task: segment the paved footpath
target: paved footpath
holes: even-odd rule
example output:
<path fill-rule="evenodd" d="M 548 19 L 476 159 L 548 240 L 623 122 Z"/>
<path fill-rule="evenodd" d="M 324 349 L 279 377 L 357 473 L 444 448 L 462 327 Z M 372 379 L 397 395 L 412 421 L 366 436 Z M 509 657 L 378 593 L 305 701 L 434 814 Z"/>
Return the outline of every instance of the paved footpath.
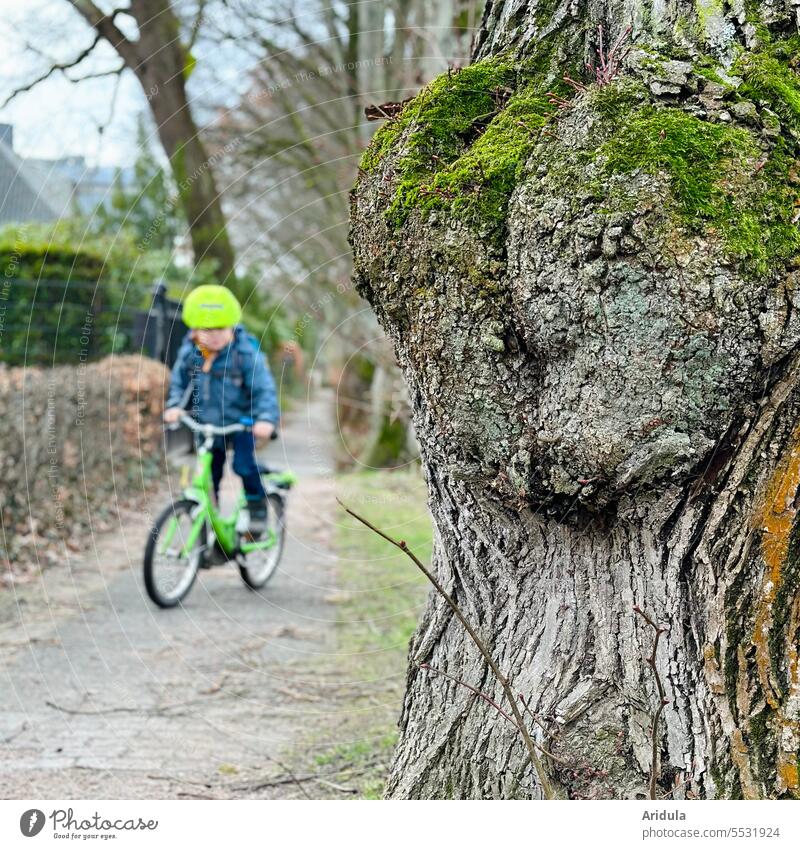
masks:
<path fill-rule="evenodd" d="M 335 588 L 332 519 L 335 511 L 330 397 L 321 392 L 312 402 L 285 417 L 282 439 L 264 452 L 266 462 L 293 469 L 301 479 L 290 500 L 286 549 L 278 572 L 261 592 L 247 591 L 234 564 L 202 571 L 184 607 L 166 611 L 156 609 L 145 595 L 141 573 L 141 558 L 149 524 L 145 515 L 127 515 L 113 533 L 96 536 L 85 557 L 46 571 L 40 580 L 0 593 L 0 798 L 220 798 L 249 796 L 268 777 L 286 775 L 281 753 L 300 744 L 325 706 L 309 668 L 324 669 L 332 655 Z M 272 790 L 258 789 L 258 796 L 281 795 L 281 782 Z M 152 505 L 156 512 L 170 496 L 166 490 Z"/>

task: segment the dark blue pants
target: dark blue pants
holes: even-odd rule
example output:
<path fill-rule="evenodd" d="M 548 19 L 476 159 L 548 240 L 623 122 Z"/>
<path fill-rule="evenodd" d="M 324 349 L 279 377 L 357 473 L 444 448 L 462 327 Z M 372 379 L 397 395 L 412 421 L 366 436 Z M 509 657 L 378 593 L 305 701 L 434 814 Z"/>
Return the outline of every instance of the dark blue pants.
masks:
<path fill-rule="evenodd" d="M 242 480 L 247 500 L 260 500 L 265 498 L 266 494 L 258 467 L 255 451 L 255 440 L 252 432 L 239 432 L 224 438 L 218 438 L 212 448 L 212 463 L 211 467 L 214 491 L 217 497 L 222 477 L 228 448 L 233 447 L 233 470 Z"/>

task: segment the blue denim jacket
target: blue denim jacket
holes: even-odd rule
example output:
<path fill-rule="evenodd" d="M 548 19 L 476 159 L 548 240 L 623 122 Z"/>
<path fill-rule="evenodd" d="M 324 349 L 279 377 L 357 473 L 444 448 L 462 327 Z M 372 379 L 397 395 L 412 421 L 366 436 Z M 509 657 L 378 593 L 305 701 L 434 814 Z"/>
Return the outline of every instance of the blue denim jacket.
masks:
<path fill-rule="evenodd" d="M 172 370 L 170 387 L 166 407 L 182 407 L 199 422 L 221 426 L 236 423 L 244 416 L 257 421 L 269 421 L 277 427 L 280 416 L 274 380 L 257 340 L 240 326 L 235 326 L 233 341 L 217 354 L 208 373 L 202 372 L 203 360 L 201 352 L 191 339 L 190 333 L 185 337 Z"/>

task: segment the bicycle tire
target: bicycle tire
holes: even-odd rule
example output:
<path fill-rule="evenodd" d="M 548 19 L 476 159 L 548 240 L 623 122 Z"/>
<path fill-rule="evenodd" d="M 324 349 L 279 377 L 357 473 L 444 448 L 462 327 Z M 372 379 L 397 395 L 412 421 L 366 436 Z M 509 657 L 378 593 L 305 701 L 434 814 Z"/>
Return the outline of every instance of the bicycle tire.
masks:
<path fill-rule="evenodd" d="M 271 553 L 270 559 L 267 564 L 259 569 L 247 565 L 247 558 L 238 561 L 240 574 L 247 587 L 253 590 L 261 589 L 274 575 L 282 557 L 286 531 L 285 500 L 279 495 L 275 493 L 269 493 L 267 497 L 268 505 L 268 517 L 274 517 L 274 529 L 277 537 L 276 544 L 266 551 Z"/>
<path fill-rule="evenodd" d="M 158 540 L 168 520 L 174 516 L 179 517 L 184 514 L 191 517 L 191 512 L 197 505 L 192 500 L 178 500 L 167 506 L 157 518 L 149 534 L 145 549 L 143 567 L 145 588 L 149 597 L 160 608 L 171 608 L 181 603 L 193 586 L 203 559 L 204 547 L 203 537 L 199 540 L 199 544 L 189 558 L 188 570 L 177 590 L 171 594 L 164 593 L 159 586 L 156 574 L 155 555 Z"/>

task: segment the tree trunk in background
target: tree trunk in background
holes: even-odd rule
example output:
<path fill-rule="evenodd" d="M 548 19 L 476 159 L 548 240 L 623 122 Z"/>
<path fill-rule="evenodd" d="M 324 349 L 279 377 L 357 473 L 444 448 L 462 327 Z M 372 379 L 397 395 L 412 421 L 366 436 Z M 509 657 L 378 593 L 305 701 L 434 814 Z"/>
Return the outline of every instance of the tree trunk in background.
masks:
<path fill-rule="evenodd" d="M 645 662 L 654 633 L 633 611 L 635 603 L 667 627 L 655 660 L 669 700 L 658 728 L 658 793 L 678 798 L 784 798 L 800 796 L 800 528 L 800 326 L 798 201 L 800 76 L 796 72 L 798 5 L 794 0 L 763 5 L 617 2 L 489 2 L 476 45 L 476 64 L 436 81 L 379 133 L 364 159 L 351 210 L 356 282 L 392 338 L 408 384 L 435 526 L 434 568 L 539 719 L 530 729 L 560 760 L 544 760 L 559 792 L 570 798 L 645 797 L 651 765 L 650 723 L 658 701 L 653 677 Z M 395 798 L 536 796 L 539 790 L 515 730 L 468 690 L 417 668 L 424 661 L 502 700 L 502 692 L 445 603 L 433 595 L 412 644 L 399 741 L 387 793 Z M 598 59 L 597 23 L 605 24 L 605 47 L 630 24 L 634 30 L 624 70 L 585 91 L 559 82 L 564 72 L 586 80 L 584 61 Z M 553 87 L 568 102 L 560 109 L 547 101 Z"/>
<path fill-rule="evenodd" d="M 362 143 L 366 144 L 369 140 L 372 129 L 365 119 L 364 108 L 368 103 L 382 102 L 392 96 L 385 91 L 386 75 L 392 74 L 391 62 L 388 69 L 381 64 L 386 55 L 386 27 L 387 3 L 383 0 L 376 1 L 355 6 L 355 14 L 358 26 L 357 41 L 357 56 L 356 60 L 359 64 L 357 71 L 357 119 L 356 123 Z"/>
<path fill-rule="evenodd" d="M 358 459 L 362 468 L 373 470 L 406 466 L 416 458 L 415 442 L 410 424 L 408 400 L 397 365 L 392 360 L 377 360 L 369 392 L 371 406 L 368 444 Z"/>
<path fill-rule="evenodd" d="M 169 158 L 192 243 L 195 262 L 214 259 L 221 282 L 234 277 L 234 257 L 214 175 L 213 160 L 207 155 L 189 105 L 185 87 L 191 57 L 182 44 L 179 21 L 169 0 L 131 0 L 130 8 L 125 10 L 137 23 L 138 39 L 134 41 L 125 37 L 114 22 L 115 14 L 107 16 L 89 0 L 69 0 L 101 37 L 115 49 L 129 70 L 135 74 L 145 94 L 164 150 Z"/>
<path fill-rule="evenodd" d="M 427 54 L 423 58 L 419 66 L 425 81 L 431 78 L 442 65 L 449 67 L 455 64 L 464 64 L 468 52 L 459 53 L 459 40 L 456 36 L 456 31 L 453 24 L 457 17 L 456 0 L 442 0 L 426 7 L 427 15 L 426 26 L 429 33 Z"/>

